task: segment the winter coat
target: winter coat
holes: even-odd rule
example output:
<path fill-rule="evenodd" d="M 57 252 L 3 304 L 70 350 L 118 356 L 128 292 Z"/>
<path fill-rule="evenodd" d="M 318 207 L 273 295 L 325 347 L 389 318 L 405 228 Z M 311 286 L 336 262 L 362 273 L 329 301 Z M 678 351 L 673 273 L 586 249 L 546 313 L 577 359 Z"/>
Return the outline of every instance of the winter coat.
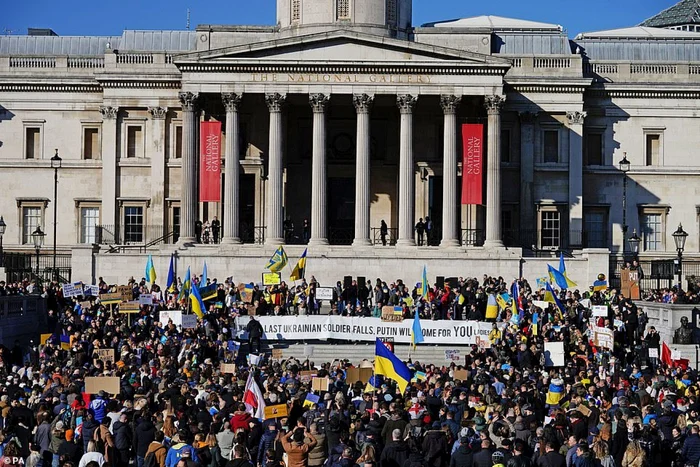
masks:
<path fill-rule="evenodd" d="M 149 444 L 145 454 L 144 458 L 150 453 L 154 453 L 158 467 L 165 467 L 166 457 L 168 450 L 163 444 L 154 441 Z"/>
<path fill-rule="evenodd" d="M 450 462 L 449 467 L 472 467 L 473 459 L 473 452 L 469 446 L 469 445 L 465 443 L 460 445 L 456 452 L 453 453 Z"/>
<path fill-rule="evenodd" d="M 641 452 L 633 457 L 629 452 L 625 452 L 622 463 L 622 467 L 645 467 L 645 456 L 643 452 Z"/>
<path fill-rule="evenodd" d="M 114 443 L 117 450 L 122 451 L 128 451 L 131 446 L 129 429 L 127 424 L 118 421 L 113 423 L 113 433 Z"/>
<path fill-rule="evenodd" d="M 89 441 L 93 439 L 94 434 L 95 430 L 99 427 L 98 423 L 91 419 L 85 419 L 83 423 L 82 433 L 83 443 L 83 452 L 87 452 L 87 446 Z"/>
<path fill-rule="evenodd" d="M 408 458 L 409 454 L 409 449 L 407 444 L 402 441 L 392 441 L 386 445 L 381 454 L 380 461 L 380 467 L 402 467 L 404 463 Z"/>
<path fill-rule="evenodd" d="M 317 441 L 317 443 L 315 447 L 309 451 L 308 458 L 308 466 L 313 467 L 322 466 L 327 456 L 327 452 L 326 437 L 324 434 L 314 434 Z"/>
<path fill-rule="evenodd" d="M 191 458 L 194 462 L 198 462 L 198 459 L 196 453 L 192 446 L 185 443 L 176 443 L 169 449 L 167 453 L 165 462 L 167 467 L 175 467 L 182 456 L 182 452 L 184 448 L 189 448 L 191 452 Z"/>
<path fill-rule="evenodd" d="M 249 423 L 251 419 L 251 415 L 246 412 L 235 412 L 231 420 L 231 428 L 234 433 L 240 429 L 247 431 L 249 430 Z"/>
<path fill-rule="evenodd" d="M 36 432 L 34 437 L 34 441 L 39 447 L 41 453 L 50 449 L 51 435 L 51 423 L 45 422 L 37 427 Z"/>
<path fill-rule="evenodd" d="M 700 435 L 696 434 L 690 434 L 686 439 L 683 445 L 682 451 L 682 455 L 686 464 L 697 465 L 700 461 Z"/>
<path fill-rule="evenodd" d="M 278 432 L 274 431 L 266 430 L 262 435 L 259 443 L 258 450 L 257 460 L 258 464 L 262 464 L 264 459 L 266 450 L 274 447 L 276 437 Z"/>
<path fill-rule="evenodd" d="M 142 419 L 137 425 L 135 429 L 135 438 L 136 456 L 145 458 L 146 453 L 148 450 L 150 445 L 155 439 L 155 434 L 156 430 L 155 427 L 151 421 L 147 419 Z"/>
<path fill-rule="evenodd" d="M 446 435 L 442 430 L 431 430 L 426 433 L 422 445 L 422 449 L 424 456 L 426 466 L 431 467 L 441 467 L 447 464 L 449 446 L 448 445 Z"/>
<path fill-rule="evenodd" d="M 94 419 L 99 423 L 101 423 L 106 414 L 107 401 L 99 396 L 89 403 L 89 410 L 94 413 Z"/>
<path fill-rule="evenodd" d="M 233 448 L 235 437 L 233 432 L 229 429 L 228 429 L 221 432 L 216 435 L 217 442 L 221 450 L 221 456 L 225 459 L 231 459 L 231 451 Z"/>

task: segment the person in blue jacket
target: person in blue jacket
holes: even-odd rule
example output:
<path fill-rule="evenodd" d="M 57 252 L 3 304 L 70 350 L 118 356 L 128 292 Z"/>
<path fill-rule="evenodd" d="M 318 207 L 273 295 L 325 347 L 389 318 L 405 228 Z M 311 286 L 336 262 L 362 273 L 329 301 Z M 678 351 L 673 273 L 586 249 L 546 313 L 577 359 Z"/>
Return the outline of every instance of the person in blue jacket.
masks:
<path fill-rule="evenodd" d="M 199 462 L 195 451 L 192 446 L 183 441 L 184 437 L 180 432 L 173 437 L 171 446 L 167 453 L 165 463 L 166 467 L 176 467 L 177 464 L 182 457 L 184 452 L 187 451 L 190 455 L 193 462 Z"/>

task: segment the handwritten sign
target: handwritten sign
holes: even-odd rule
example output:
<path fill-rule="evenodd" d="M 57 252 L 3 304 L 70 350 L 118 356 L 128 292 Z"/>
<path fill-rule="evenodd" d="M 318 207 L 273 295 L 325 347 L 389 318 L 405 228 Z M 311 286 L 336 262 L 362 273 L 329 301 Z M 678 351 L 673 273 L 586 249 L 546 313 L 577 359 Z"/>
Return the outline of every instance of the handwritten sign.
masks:
<path fill-rule="evenodd" d="M 131 286 L 117 286 L 117 292 L 121 297 L 122 302 L 128 302 L 132 300 L 133 298 L 133 290 Z"/>
<path fill-rule="evenodd" d="M 128 301 L 130 302 L 121 303 L 119 307 L 119 312 L 122 313 L 128 314 L 139 313 L 140 309 L 140 305 L 138 301 Z"/>
<path fill-rule="evenodd" d="M 236 365 L 231 363 L 221 363 L 220 368 L 220 372 L 224 374 L 235 374 L 236 370 Z"/>
<path fill-rule="evenodd" d="M 649 358 L 659 358 L 659 352 L 657 348 L 649 348 L 648 351 Z"/>
<path fill-rule="evenodd" d="M 315 295 L 317 300 L 321 300 L 332 301 L 334 295 L 333 288 L 327 287 L 318 287 L 315 291 Z"/>
<path fill-rule="evenodd" d="M 264 412 L 264 418 L 266 419 L 288 417 L 288 410 L 286 404 L 279 404 L 277 405 L 269 406 L 265 407 Z"/>
<path fill-rule="evenodd" d="M 388 322 L 403 322 L 403 308 L 399 306 L 383 306 L 382 308 L 381 321 Z"/>
<path fill-rule="evenodd" d="M 316 371 L 306 370 L 300 372 L 300 381 L 303 383 L 307 383 L 311 381 L 316 375 Z"/>
<path fill-rule="evenodd" d="M 321 378 L 315 377 L 313 378 L 312 379 L 312 389 L 315 391 L 328 391 L 329 386 L 330 382 L 329 378 L 325 378 L 327 377 Z"/>
<path fill-rule="evenodd" d="M 279 359 L 283 358 L 283 353 L 282 349 L 272 349 L 272 358 L 275 359 Z"/>
<path fill-rule="evenodd" d="M 101 304 L 106 305 L 113 305 L 121 303 L 122 299 L 121 294 L 115 293 L 104 293 L 99 295 L 99 299 Z"/>
<path fill-rule="evenodd" d="M 182 317 L 182 321 L 181 325 L 182 329 L 191 329 L 196 328 L 197 324 L 197 319 L 196 315 L 184 315 L 183 313 Z"/>
<path fill-rule="evenodd" d="M 267 272 L 262 274 L 262 281 L 264 286 L 270 286 L 277 285 L 281 284 L 281 274 L 277 272 Z"/>
<path fill-rule="evenodd" d="M 106 363 L 107 362 L 114 362 L 115 360 L 115 350 L 110 348 L 111 349 L 95 349 L 95 353 L 97 354 L 98 359 Z"/>
<path fill-rule="evenodd" d="M 62 286 L 63 296 L 68 298 L 75 297 L 83 295 L 83 286 L 82 282 L 76 282 L 71 284 L 65 284 Z"/>
<path fill-rule="evenodd" d="M 95 285 L 84 285 L 83 288 L 83 295 L 86 297 L 98 297 L 99 295 L 99 286 Z"/>
<path fill-rule="evenodd" d="M 591 306 L 592 316 L 597 317 L 607 317 L 608 315 L 608 310 L 607 306 L 601 305 Z"/>
<path fill-rule="evenodd" d="M 453 362 L 460 361 L 461 359 L 461 354 L 460 350 L 456 349 L 452 350 L 445 350 L 444 353 L 445 356 L 445 360 L 449 362 Z"/>
<path fill-rule="evenodd" d="M 90 394 L 96 394 L 102 390 L 111 395 L 118 395 L 120 392 L 120 381 L 119 377 L 85 377 L 85 393 Z"/>
<path fill-rule="evenodd" d="M 143 294 L 139 295 L 138 301 L 140 305 L 149 306 L 153 305 L 153 296 L 149 294 Z"/>

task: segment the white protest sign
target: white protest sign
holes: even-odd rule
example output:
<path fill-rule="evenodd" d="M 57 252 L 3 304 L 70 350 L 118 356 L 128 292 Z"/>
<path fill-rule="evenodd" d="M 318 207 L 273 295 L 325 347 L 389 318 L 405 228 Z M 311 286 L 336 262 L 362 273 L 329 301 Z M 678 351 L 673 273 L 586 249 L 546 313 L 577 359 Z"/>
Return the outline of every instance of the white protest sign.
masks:
<path fill-rule="evenodd" d="M 181 323 L 182 329 L 192 329 L 196 327 L 197 323 L 197 319 L 196 315 L 183 315 L 181 316 L 182 320 Z"/>
<path fill-rule="evenodd" d="M 648 351 L 649 358 L 659 358 L 659 352 L 657 348 L 649 348 Z"/>
<path fill-rule="evenodd" d="M 461 359 L 460 350 L 456 349 L 452 350 L 446 350 L 444 351 L 445 355 L 445 360 L 449 362 L 458 361 L 462 360 Z"/>
<path fill-rule="evenodd" d="M 153 299 L 152 295 L 148 294 L 140 294 L 138 300 L 140 305 L 147 305 L 149 306 L 153 304 Z"/>
<path fill-rule="evenodd" d="M 75 297 L 83 295 L 83 286 L 82 282 L 76 282 L 72 284 L 64 284 L 62 287 L 63 292 L 63 296 L 68 298 Z"/>
<path fill-rule="evenodd" d="M 182 312 L 179 310 L 161 310 L 159 316 L 159 322 L 165 327 L 168 323 L 170 319 L 175 326 L 182 326 Z"/>
<path fill-rule="evenodd" d="M 547 310 L 549 306 L 549 302 L 537 300 L 533 300 L 533 305 L 539 308 L 544 311 L 545 310 Z"/>
<path fill-rule="evenodd" d="M 99 296 L 99 286 L 95 285 L 85 285 L 83 286 L 84 292 L 84 296 L 100 297 Z"/>
<path fill-rule="evenodd" d="M 333 300 L 333 288 L 327 287 L 320 287 L 315 289 L 315 295 L 317 300 L 326 300 L 328 301 Z"/>
<path fill-rule="evenodd" d="M 671 351 L 671 360 L 679 360 L 682 358 L 681 353 L 679 350 L 675 350 L 675 349 Z"/>
<path fill-rule="evenodd" d="M 608 315 L 608 310 L 607 306 L 601 305 L 591 306 L 592 316 L 599 317 L 607 317 Z"/>
<path fill-rule="evenodd" d="M 544 345 L 545 367 L 561 367 L 565 366 L 564 342 L 545 342 Z"/>

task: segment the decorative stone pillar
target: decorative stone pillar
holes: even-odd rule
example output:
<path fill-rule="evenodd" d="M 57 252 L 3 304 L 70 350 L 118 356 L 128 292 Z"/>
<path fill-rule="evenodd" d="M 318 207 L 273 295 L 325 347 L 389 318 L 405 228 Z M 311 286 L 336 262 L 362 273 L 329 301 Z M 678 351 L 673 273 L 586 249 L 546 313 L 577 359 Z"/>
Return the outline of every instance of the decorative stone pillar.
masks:
<path fill-rule="evenodd" d="M 414 173 L 412 112 L 417 102 L 417 96 L 406 94 L 397 96 L 397 105 L 400 111 L 400 150 L 399 173 L 399 209 L 398 246 L 415 245 L 414 226 L 414 204 L 415 198 L 414 183 Z"/>
<path fill-rule="evenodd" d="M 165 128 L 167 108 L 163 107 L 149 107 L 148 111 L 151 117 L 149 124 L 150 128 L 146 129 L 147 146 L 146 144 L 147 151 L 146 155 L 151 161 L 151 206 L 149 218 L 149 224 L 156 226 L 164 226 L 165 208 L 165 171 L 166 167 L 165 154 Z M 161 234 L 167 234 L 164 230 Z"/>
<path fill-rule="evenodd" d="M 569 231 L 568 246 L 579 247 L 583 246 L 583 152 L 583 130 L 584 120 L 587 114 L 582 111 L 574 111 L 572 112 L 567 112 L 567 116 L 569 129 Z"/>
<path fill-rule="evenodd" d="M 488 114 L 487 169 L 486 226 L 486 236 L 484 246 L 492 248 L 504 246 L 501 238 L 501 198 L 500 187 L 501 183 L 500 176 L 500 140 L 501 136 L 500 119 L 500 113 L 505 102 L 505 96 L 497 95 L 485 96 L 485 106 Z"/>
<path fill-rule="evenodd" d="M 119 222 L 117 219 L 117 209 L 116 205 L 117 191 L 117 178 L 118 176 L 117 165 L 118 156 L 116 151 L 118 146 L 117 141 L 118 107 L 103 106 L 99 108 L 103 119 L 102 128 L 101 148 L 102 166 L 102 190 L 101 217 L 103 225 L 108 226 L 113 226 L 114 231 L 110 233 L 116 234 L 116 227 Z"/>
<path fill-rule="evenodd" d="M 240 243 L 239 232 L 239 215 L 240 165 L 239 156 L 240 152 L 239 129 L 239 108 L 242 96 L 235 93 L 222 93 L 222 99 L 226 112 L 225 178 L 223 228 L 222 244 L 235 244 Z"/>
<path fill-rule="evenodd" d="M 309 245 L 323 245 L 328 244 L 327 233 L 327 194 L 326 177 L 327 173 L 326 152 L 326 116 L 325 112 L 329 102 L 329 96 L 321 93 L 309 94 L 309 101 L 313 114 L 313 136 L 312 159 L 312 180 L 310 234 Z"/>
<path fill-rule="evenodd" d="M 357 112 L 356 157 L 356 186 L 355 209 L 355 230 L 353 246 L 368 246 L 372 244 L 369 234 L 370 234 L 370 111 L 374 99 L 373 95 L 363 94 L 353 94 L 353 103 Z"/>
<path fill-rule="evenodd" d="M 269 131 L 268 164 L 268 173 L 266 203 L 266 221 L 265 244 L 272 245 L 278 245 L 284 243 L 283 228 L 283 186 L 282 182 L 283 174 L 283 119 L 282 111 L 286 98 L 286 94 L 274 93 L 267 93 L 264 97 L 270 114 Z"/>
<path fill-rule="evenodd" d="M 195 111 L 199 94 L 190 92 L 180 92 L 179 97 L 183 113 L 182 157 L 181 180 L 181 215 L 179 244 L 195 242 L 195 223 L 198 216 L 197 212 L 198 204 L 196 175 L 197 171 L 197 119 Z"/>
<path fill-rule="evenodd" d="M 441 95 L 440 102 L 444 115 L 443 174 L 443 214 L 441 247 L 452 247 L 459 246 L 460 242 L 457 236 L 457 208 L 459 204 L 457 200 L 457 128 L 456 113 L 461 101 L 461 96 L 449 95 Z"/>
<path fill-rule="evenodd" d="M 527 112 L 522 112 L 519 114 L 520 120 L 520 145 L 521 149 L 520 172 L 520 228 L 528 230 L 536 229 L 536 225 L 534 199 L 534 153 L 535 131 L 535 124 L 537 117 L 537 113 Z"/>

